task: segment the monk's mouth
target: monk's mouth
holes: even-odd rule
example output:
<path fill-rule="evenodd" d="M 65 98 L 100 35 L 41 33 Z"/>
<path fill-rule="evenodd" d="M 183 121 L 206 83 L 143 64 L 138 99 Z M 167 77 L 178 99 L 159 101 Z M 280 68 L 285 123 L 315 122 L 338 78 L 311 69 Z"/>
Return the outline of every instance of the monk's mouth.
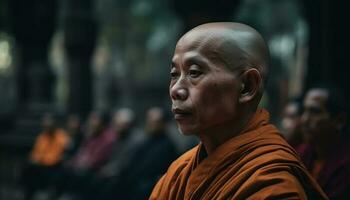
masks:
<path fill-rule="evenodd" d="M 172 108 L 172 112 L 174 113 L 174 116 L 175 120 L 179 120 L 187 118 L 192 116 L 192 112 L 190 112 L 190 111 L 177 108 L 173 109 Z"/>
<path fill-rule="evenodd" d="M 176 120 L 180 120 L 185 119 L 191 117 L 191 114 L 185 113 L 187 114 L 174 114 L 175 121 Z"/>

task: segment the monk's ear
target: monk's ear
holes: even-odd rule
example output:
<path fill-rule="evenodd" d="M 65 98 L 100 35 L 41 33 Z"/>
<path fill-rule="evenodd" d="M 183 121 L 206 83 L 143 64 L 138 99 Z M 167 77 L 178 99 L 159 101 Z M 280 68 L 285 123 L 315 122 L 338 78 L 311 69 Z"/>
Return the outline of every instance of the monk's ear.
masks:
<path fill-rule="evenodd" d="M 254 99 L 259 93 L 261 89 L 262 85 L 262 79 L 260 73 L 257 69 L 253 68 L 251 68 L 244 72 L 241 76 L 241 85 L 239 101 L 241 103 L 246 103 Z"/>

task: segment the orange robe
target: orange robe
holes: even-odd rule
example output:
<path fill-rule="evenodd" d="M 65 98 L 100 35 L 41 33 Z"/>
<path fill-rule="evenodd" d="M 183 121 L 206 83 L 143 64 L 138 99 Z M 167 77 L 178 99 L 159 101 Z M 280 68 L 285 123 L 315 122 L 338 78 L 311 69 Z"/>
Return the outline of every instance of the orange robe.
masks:
<path fill-rule="evenodd" d="M 213 152 L 204 158 L 200 158 L 206 154 L 203 144 L 200 144 L 183 155 L 171 164 L 167 172 L 159 181 L 153 190 L 150 199 L 165 200 L 185 200 L 242 199 L 328 199 L 322 190 L 306 170 L 296 153 L 286 142 L 275 127 L 268 123 L 268 112 L 262 109 L 259 109 L 243 131 L 237 136 L 229 140 L 220 146 Z"/>
<path fill-rule="evenodd" d="M 32 161 L 40 164 L 46 166 L 51 166 L 56 164 L 60 162 L 63 156 L 65 150 L 70 141 L 70 140 L 68 136 L 63 130 L 59 129 L 56 129 L 52 136 L 49 133 L 45 132 L 40 133 L 36 140 L 34 147 L 31 153 L 30 158 Z"/>

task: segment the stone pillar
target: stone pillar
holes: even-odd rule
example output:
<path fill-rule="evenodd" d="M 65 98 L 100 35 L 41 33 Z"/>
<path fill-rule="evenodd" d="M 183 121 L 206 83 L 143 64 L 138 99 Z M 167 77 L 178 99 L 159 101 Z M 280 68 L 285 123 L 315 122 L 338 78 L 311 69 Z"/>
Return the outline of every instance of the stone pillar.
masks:
<path fill-rule="evenodd" d="M 12 0 L 8 2 L 10 3 L 11 29 L 13 35 L 14 35 L 18 52 L 18 60 L 16 72 L 17 96 L 19 113 L 25 111 L 34 112 L 42 110 L 45 110 L 52 105 L 53 88 L 52 88 L 54 79 L 52 71 L 50 69 L 48 62 L 48 47 L 55 29 L 56 7 L 56 1 L 52 0 L 36 0 L 32 1 Z"/>
<path fill-rule="evenodd" d="M 92 108 L 92 101 L 93 97 L 92 88 L 92 81 L 93 81 L 91 65 L 91 57 L 94 50 L 97 33 L 97 27 L 93 11 L 92 0 L 67 0 L 65 5 L 63 17 L 63 24 L 66 52 L 68 60 L 69 84 L 68 111 L 72 113 L 77 113 L 85 116 Z"/>

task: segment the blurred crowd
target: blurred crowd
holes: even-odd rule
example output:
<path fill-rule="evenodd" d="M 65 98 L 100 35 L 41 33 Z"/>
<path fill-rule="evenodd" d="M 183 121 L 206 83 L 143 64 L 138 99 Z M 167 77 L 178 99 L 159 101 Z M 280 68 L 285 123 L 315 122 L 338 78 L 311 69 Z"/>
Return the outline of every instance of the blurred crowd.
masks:
<path fill-rule="evenodd" d="M 147 199 L 155 183 L 165 172 L 170 163 L 178 156 L 180 152 L 173 140 L 169 135 L 169 129 L 167 125 L 167 118 L 164 111 L 158 107 L 152 107 L 146 112 L 145 127 L 140 129 L 135 126 L 135 114 L 130 108 L 121 108 L 110 116 L 105 113 L 93 110 L 84 124 L 78 115 L 69 115 L 64 126 L 58 126 L 57 120 L 54 115 L 48 113 L 43 116 L 42 123 L 42 131 L 37 137 L 22 174 L 20 182 L 23 187 L 25 199 L 38 199 L 38 193 L 45 191 L 46 195 L 45 199 L 107 199 Z"/>
<path fill-rule="evenodd" d="M 350 141 L 347 103 L 346 103 L 343 92 L 336 87 L 329 84 L 322 84 L 309 89 L 302 99 L 292 99 L 285 107 L 282 123 L 283 132 L 287 140 L 294 148 L 301 158 L 307 168 L 323 189 L 330 199 L 350 199 Z"/>
<path fill-rule="evenodd" d="M 144 128 L 140 129 L 135 126 L 135 115 L 130 108 L 121 108 L 110 116 L 98 111 L 92 111 L 84 124 L 78 115 L 70 115 L 67 119 L 65 125 L 61 127 L 57 125 L 57 121 L 53 115 L 48 113 L 42 118 L 42 131 L 38 136 L 33 147 L 21 177 L 21 183 L 25 192 L 25 199 L 36 199 L 38 191 L 46 191 L 46 199 L 92 199 L 147 199 L 154 185 L 166 170 L 172 161 L 178 157 L 180 152 L 170 135 L 165 111 L 158 107 L 152 107 L 147 111 Z M 331 199 L 348 199 L 350 195 L 350 144 L 348 124 L 348 109 L 342 92 L 330 85 L 313 87 L 307 91 L 303 98 L 290 100 L 286 106 L 281 121 L 281 129 L 286 139 L 300 157 L 307 168 Z"/>

